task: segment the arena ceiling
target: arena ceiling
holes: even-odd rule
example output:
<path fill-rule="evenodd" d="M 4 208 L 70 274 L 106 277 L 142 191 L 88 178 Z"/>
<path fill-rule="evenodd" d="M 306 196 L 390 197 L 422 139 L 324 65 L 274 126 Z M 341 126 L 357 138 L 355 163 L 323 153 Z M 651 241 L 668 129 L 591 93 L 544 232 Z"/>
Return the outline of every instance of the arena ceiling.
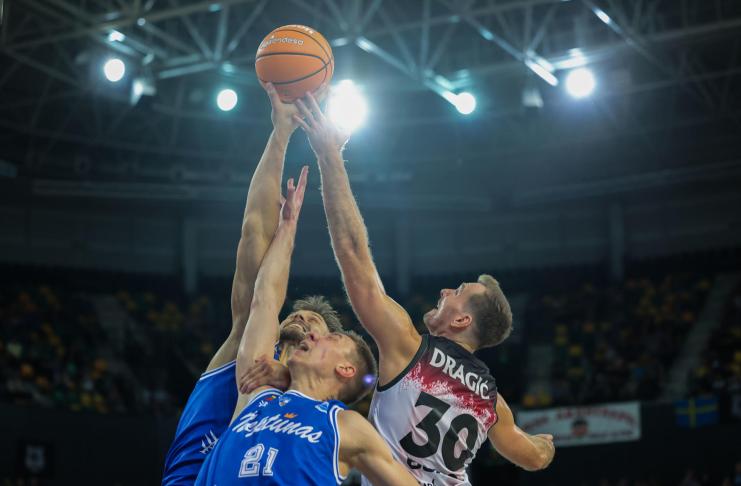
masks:
<path fill-rule="evenodd" d="M 598 173 L 630 183 L 630 177 L 670 170 L 690 179 L 698 174 L 685 172 L 692 165 L 722 178 L 739 172 L 740 138 L 741 2 L 733 0 L 387 0 L 0 0 L 0 157 L 5 160 L 3 169 L 64 192 L 62 184 L 79 181 L 201 183 L 237 180 L 245 158 L 256 159 L 269 127 L 268 106 L 254 75 L 254 53 L 259 42 L 272 28 L 289 23 L 312 25 L 332 42 L 337 67 L 334 79 L 351 78 L 363 87 L 372 109 L 367 127 L 358 133 L 351 153 L 380 181 L 404 181 L 418 177 L 437 178 L 465 166 L 469 179 L 461 178 L 460 188 L 510 186 L 528 176 L 531 184 L 578 184 Z M 564 93 L 563 79 L 568 70 L 582 63 L 594 71 L 599 86 L 591 99 L 576 101 Z M 100 77 L 101 62 L 115 53 L 127 62 L 127 80 L 114 86 Z M 440 95 L 464 90 L 475 93 L 479 106 L 472 116 L 463 117 Z M 219 87 L 229 85 L 241 92 L 238 110 L 225 114 L 214 108 L 213 95 Z M 131 103 L 131 81 L 142 79 L 156 92 Z M 528 160 L 546 167 L 534 178 Z"/>

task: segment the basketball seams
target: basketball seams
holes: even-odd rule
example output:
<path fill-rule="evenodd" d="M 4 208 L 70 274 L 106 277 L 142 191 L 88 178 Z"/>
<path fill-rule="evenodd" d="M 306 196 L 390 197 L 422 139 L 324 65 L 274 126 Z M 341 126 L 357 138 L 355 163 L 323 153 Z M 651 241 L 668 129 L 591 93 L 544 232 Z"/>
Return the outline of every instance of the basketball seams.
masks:
<path fill-rule="evenodd" d="M 273 81 L 270 83 L 277 86 L 291 84 L 308 79 L 309 78 L 318 74 L 322 70 L 326 70 L 328 65 L 326 64 L 320 68 L 309 74 L 299 78 L 293 80 L 287 81 Z M 259 80 L 263 82 L 268 82 L 261 79 Z M 325 80 L 326 78 L 326 71 L 325 73 Z"/>
<path fill-rule="evenodd" d="M 294 94 L 298 94 L 297 90 L 303 91 L 305 86 L 310 91 L 318 89 L 327 84 L 332 77 L 334 69 L 334 58 L 330 44 L 318 31 L 314 31 L 309 28 L 308 33 L 299 26 L 286 26 L 273 31 L 264 39 L 279 38 L 275 40 L 287 39 L 302 40 L 298 45 L 303 45 L 303 50 L 297 46 L 290 46 L 288 51 L 270 52 L 272 47 L 280 49 L 281 43 L 274 42 L 263 49 L 258 49 L 258 54 L 255 59 L 255 65 L 260 81 L 265 82 L 260 73 L 266 76 L 279 79 L 286 75 L 300 75 L 298 78 L 271 82 L 278 87 L 282 97 L 295 98 Z M 320 61 L 321 66 L 304 75 L 299 74 L 314 63 L 311 59 L 316 59 Z M 284 62 L 290 65 L 303 66 L 292 70 L 284 68 Z M 293 56 L 302 56 L 292 61 L 287 58 L 283 62 L 281 56 Z M 275 61 L 269 61 L 271 56 L 279 56 Z M 314 42 L 314 46 L 307 42 L 306 37 Z M 318 80 L 319 87 L 313 87 Z M 295 47 L 298 52 L 291 52 Z M 322 79 L 318 78 L 319 74 L 322 74 Z"/>
<path fill-rule="evenodd" d="M 333 59 L 333 57 L 318 40 L 313 37 L 313 35 L 294 29 L 284 29 L 282 28 L 279 30 L 271 32 L 271 34 L 275 34 L 281 32 L 292 32 L 301 34 L 305 36 L 313 41 L 317 44 L 327 57 L 329 63 L 329 59 Z"/>
<path fill-rule="evenodd" d="M 272 53 L 268 53 L 259 55 L 255 58 L 255 62 L 256 61 L 264 57 L 267 57 L 279 55 L 291 55 L 311 57 L 318 59 L 325 65 L 327 64 L 323 57 L 314 54 L 298 52 L 276 52 Z"/>

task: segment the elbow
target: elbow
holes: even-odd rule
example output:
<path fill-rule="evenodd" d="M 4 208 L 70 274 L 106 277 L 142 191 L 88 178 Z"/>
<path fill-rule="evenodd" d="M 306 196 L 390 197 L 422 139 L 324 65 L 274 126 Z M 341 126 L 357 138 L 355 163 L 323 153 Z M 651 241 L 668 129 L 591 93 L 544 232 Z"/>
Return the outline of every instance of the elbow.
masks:
<path fill-rule="evenodd" d="M 543 470 L 549 466 L 551 461 L 552 457 L 547 451 L 540 451 L 532 457 L 528 464 L 524 467 L 527 471 L 531 471 L 531 472 Z"/>

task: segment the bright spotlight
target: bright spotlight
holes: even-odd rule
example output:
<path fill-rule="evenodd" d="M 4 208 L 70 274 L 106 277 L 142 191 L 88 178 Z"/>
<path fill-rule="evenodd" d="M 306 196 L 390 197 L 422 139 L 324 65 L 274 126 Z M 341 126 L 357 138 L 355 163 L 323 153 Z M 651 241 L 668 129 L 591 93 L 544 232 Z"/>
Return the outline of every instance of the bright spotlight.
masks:
<path fill-rule="evenodd" d="M 119 31 L 115 30 L 113 30 L 109 32 L 108 37 L 108 41 L 111 42 L 121 42 L 125 40 L 125 35 Z"/>
<path fill-rule="evenodd" d="M 238 101 L 238 95 L 234 90 L 230 89 L 223 89 L 218 93 L 217 98 L 217 106 L 223 111 L 231 111 L 236 105 Z"/>
<path fill-rule="evenodd" d="M 339 128 L 346 132 L 351 133 L 361 126 L 364 122 L 368 112 L 368 108 L 367 103 L 360 90 L 352 80 L 343 80 L 331 88 L 327 111 L 330 118 Z"/>
<path fill-rule="evenodd" d="M 566 87 L 569 94 L 575 98 L 582 98 L 591 95 L 596 86 L 596 82 L 594 76 L 590 70 L 586 68 L 581 68 L 570 71 L 566 79 Z"/>
<path fill-rule="evenodd" d="M 456 96 L 454 100 L 454 104 L 457 110 L 462 114 L 467 115 L 471 113 L 475 110 L 476 106 L 476 99 L 471 93 L 467 92 L 462 92 Z"/>
<path fill-rule="evenodd" d="M 107 79 L 111 82 L 117 82 L 121 80 L 124 76 L 125 72 L 125 64 L 121 59 L 115 58 L 107 60 L 103 67 L 104 74 Z"/>

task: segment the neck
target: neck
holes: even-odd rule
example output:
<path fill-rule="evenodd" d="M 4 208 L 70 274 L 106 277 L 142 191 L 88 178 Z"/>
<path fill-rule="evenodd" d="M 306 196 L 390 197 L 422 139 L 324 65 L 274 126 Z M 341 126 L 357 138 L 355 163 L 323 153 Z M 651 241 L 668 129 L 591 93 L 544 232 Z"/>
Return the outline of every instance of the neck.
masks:
<path fill-rule="evenodd" d="M 307 374 L 292 372 L 292 378 L 289 390 L 294 390 L 317 400 L 323 401 L 337 398 L 337 386 L 336 382 L 330 383 L 325 379 Z"/>
<path fill-rule="evenodd" d="M 454 339 L 450 339 L 453 341 L 457 344 L 464 348 L 471 353 L 475 353 L 476 349 L 474 346 L 469 343 L 465 341 Z"/>
<path fill-rule="evenodd" d="M 476 346 L 475 346 L 469 342 L 464 340 L 457 336 L 450 336 L 443 334 L 442 336 L 449 339 L 459 346 L 463 348 L 470 353 L 474 353 L 476 350 Z"/>

